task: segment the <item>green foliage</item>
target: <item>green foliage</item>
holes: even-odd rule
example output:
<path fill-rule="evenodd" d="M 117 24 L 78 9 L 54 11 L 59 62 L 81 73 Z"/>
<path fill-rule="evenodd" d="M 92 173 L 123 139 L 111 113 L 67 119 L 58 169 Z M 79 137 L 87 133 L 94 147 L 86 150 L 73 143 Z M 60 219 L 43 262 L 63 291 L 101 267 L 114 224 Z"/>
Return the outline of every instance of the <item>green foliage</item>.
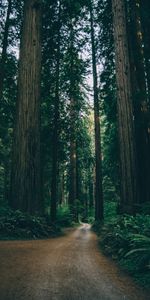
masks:
<path fill-rule="evenodd" d="M 95 211 L 94 207 L 90 207 L 88 211 L 87 222 L 88 223 L 92 225 L 92 227 L 95 221 L 95 219 L 94 215 Z"/>
<path fill-rule="evenodd" d="M 8 208 L 2 208 L 0 212 L 0 239 L 30 239 L 43 238 L 47 238 L 51 236 L 55 236 L 60 233 L 60 229 L 58 225 L 53 224 L 49 222 L 49 220 L 43 217 L 32 216 L 28 214 L 22 213 L 21 211 L 17 210 L 18 211 L 13 211 Z"/>
<path fill-rule="evenodd" d="M 68 227 L 73 225 L 72 221 L 73 219 L 69 209 L 67 205 L 62 205 L 64 206 L 60 206 L 58 209 L 57 216 L 57 224 L 62 227 Z"/>
<path fill-rule="evenodd" d="M 88 116 L 87 89 L 86 78 L 88 74 L 88 65 L 89 59 L 81 55 L 86 43 L 87 34 L 82 34 L 85 24 L 80 14 L 85 1 L 61 1 L 60 21 L 58 25 L 58 20 L 59 2 L 47 0 L 44 5 L 43 10 L 42 50 L 42 94 L 41 117 L 41 143 L 43 182 L 43 193 L 45 201 L 44 205 L 46 209 L 49 207 L 50 199 L 51 184 L 53 175 L 52 168 L 53 135 L 54 125 L 54 108 L 57 100 L 56 93 L 56 85 L 58 54 L 58 40 L 60 49 L 59 66 L 59 119 L 58 124 L 59 140 L 57 149 L 58 155 L 59 172 L 57 182 L 58 180 L 58 204 L 67 201 L 70 181 L 70 144 L 71 126 L 70 103 L 70 92 L 75 99 L 75 113 L 74 132 L 77 142 L 77 157 L 79 186 L 77 198 L 83 198 L 84 187 L 90 183 L 92 184 L 92 156 L 89 119 Z M 62 183 L 63 185 L 63 198 L 60 197 Z M 59 27 L 60 25 L 60 37 L 58 38 Z M 66 213 L 64 217 L 68 218 Z M 63 173 L 63 181 L 61 179 Z M 58 219 L 60 213 L 58 211 Z"/>
<path fill-rule="evenodd" d="M 146 202 L 142 204 L 141 209 L 140 208 L 141 213 L 145 214 L 149 214 L 150 216 L 150 202 Z"/>
<path fill-rule="evenodd" d="M 12 131 L 13 123 L 12 125 L 14 114 L 14 108 L 16 97 L 16 84 L 15 79 L 17 68 L 17 61 L 13 54 L 9 54 L 7 57 L 5 68 L 5 76 L 3 96 L 1 100 L 0 113 L 0 205 L 2 205 L 5 201 L 7 204 L 8 198 L 9 182 L 10 178 L 11 158 L 12 135 Z"/>
<path fill-rule="evenodd" d="M 106 200 L 104 204 L 104 218 L 105 222 L 115 221 L 117 217 L 117 202 L 115 201 L 110 201 Z M 108 193 L 113 193 L 113 186 L 112 188 L 108 190 Z"/>
<path fill-rule="evenodd" d="M 110 200 L 114 198 L 114 195 L 119 194 L 119 149 L 118 145 L 117 118 L 116 80 L 115 76 L 114 55 L 114 45 L 113 34 L 111 2 L 110 0 L 106 1 L 102 0 L 98 1 L 97 14 L 97 20 L 99 24 L 98 39 L 98 50 L 99 58 L 100 62 L 103 61 L 103 67 L 100 73 L 100 81 L 101 113 L 102 140 L 103 164 L 102 163 L 103 168 L 104 184 L 109 184 L 108 188 L 104 186 L 104 193 L 106 200 Z M 108 190 L 110 190 L 110 185 L 115 190 L 108 194 Z"/>
<path fill-rule="evenodd" d="M 97 231 L 101 234 L 100 243 L 103 250 L 106 254 L 119 261 L 120 265 L 135 277 L 142 284 L 148 286 L 148 283 L 150 283 L 150 219 L 149 215 L 144 215 L 141 214 L 134 216 L 125 215 L 117 218 L 117 220 L 106 224 L 102 227 L 97 228 Z"/>
<path fill-rule="evenodd" d="M 115 201 L 110 201 L 106 200 L 104 203 L 104 220 L 108 227 L 109 222 L 111 224 L 115 222 L 117 218 L 117 202 Z M 99 235 L 101 235 L 101 231 L 103 232 L 105 228 L 104 223 L 104 222 L 95 221 L 94 223 L 93 221 L 93 224 L 92 229 Z"/>

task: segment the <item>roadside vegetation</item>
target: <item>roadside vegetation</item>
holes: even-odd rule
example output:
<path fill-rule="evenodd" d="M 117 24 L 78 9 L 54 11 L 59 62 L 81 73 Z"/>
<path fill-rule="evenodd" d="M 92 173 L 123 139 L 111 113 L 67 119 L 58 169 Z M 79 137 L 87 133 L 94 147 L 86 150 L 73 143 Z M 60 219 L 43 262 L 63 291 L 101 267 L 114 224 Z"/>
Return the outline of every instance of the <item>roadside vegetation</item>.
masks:
<path fill-rule="evenodd" d="M 93 228 L 99 236 L 99 243 L 100 247 L 104 254 L 110 257 L 118 263 L 120 267 L 132 276 L 138 283 L 148 289 L 150 285 L 150 219 L 149 214 L 150 206 L 145 206 L 139 214 L 133 216 L 126 214 L 122 215 L 118 215 L 115 212 L 115 208 L 116 206 L 114 202 L 108 202 L 105 209 L 106 215 L 106 221 L 103 225 L 99 223 L 94 223 Z"/>
<path fill-rule="evenodd" d="M 9 208 L 1 208 L 0 215 L 0 240 L 29 239 L 46 238 L 50 237 L 54 237 L 61 234 L 61 231 L 60 226 L 49 221 L 49 219 L 45 217 L 33 216 L 27 213 L 24 213 L 18 210 L 14 211 Z"/>
<path fill-rule="evenodd" d="M 27 239 L 37 239 L 55 237 L 59 236 L 63 234 L 63 230 L 64 228 L 77 226 L 79 223 L 73 221 L 73 217 L 70 212 L 68 206 L 64 205 L 58 208 L 57 217 L 57 221 L 52 222 L 49 215 L 41 216 L 33 215 L 27 214 L 29 213 L 24 213 L 19 210 L 14 211 L 10 207 L 6 207 L 0 206 L 0 240 L 4 240 Z"/>

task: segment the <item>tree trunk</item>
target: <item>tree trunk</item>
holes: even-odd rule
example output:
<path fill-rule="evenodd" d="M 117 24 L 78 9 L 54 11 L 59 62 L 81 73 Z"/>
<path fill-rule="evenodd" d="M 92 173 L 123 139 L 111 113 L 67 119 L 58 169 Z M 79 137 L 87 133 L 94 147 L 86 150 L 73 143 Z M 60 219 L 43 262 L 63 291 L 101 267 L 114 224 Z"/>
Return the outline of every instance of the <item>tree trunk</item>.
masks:
<path fill-rule="evenodd" d="M 10 0 L 8 0 L 8 5 L 6 19 L 4 31 L 4 35 L 2 45 L 2 51 L 0 63 L 0 100 L 2 97 L 3 91 L 3 87 L 5 75 L 5 66 L 7 55 L 8 39 L 9 30 L 10 24 L 10 17 L 12 5 L 12 1 Z"/>
<path fill-rule="evenodd" d="M 70 178 L 69 195 L 68 204 L 69 202 L 70 211 L 74 220 L 76 220 L 77 216 L 76 215 L 76 210 L 75 205 L 76 207 L 77 191 L 77 156 L 76 133 L 76 120 L 77 116 L 76 108 L 75 89 L 75 84 L 74 77 L 75 79 L 74 68 L 74 57 L 73 53 L 74 49 L 74 37 L 73 24 L 73 20 L 71 20 L 70 27 L 70 78 L 70 87 L 69 91 L 70 103 Z"/>
<path fill-rule="evenodd" d="M 141 24 L 140 11 L 139 0 L 132 0 L 130 7 L 130 28 L 131 26 L 130 35 L 130 46 L 132 53 L 133 65 L 131 69 L 131 76 L 134 71 L 133 77 L 135 82 L 132 87 L 133 91 L 134 104 L 135 120 L 136 137 L 137 149 L 138 167 L 139 173 L 140 197 L 140 202 L 149 201 L 150 188 L 149 184 L 150 180 L 150 158 L 149 154 L 150 150 L 150 138 L 149 134 L 150 118 L 150 112 L 148 103 L 148 99 L 146 81 L 146 73 L 144 57 L 143 44 L 143 37 Z"/>
<path fill-rule="evenodd" d="M 74 127 L 75 125 L 74 121 L 75 119 L 75 115 L 74 100 L 75 99 L 71 98 L 71 109 L 70 113 L 71 117 L 70 140 L 70 179 L 69 198 L 69 204 L 70 210 L 72 214 L 74 219 L 76 219 L 75 204 L 75 203 L 77 196 L 77 180 L 76 182 L 77 176 L 77 172 L 76 165 L 77 167 L 76 158 L 76 144 L 75 131 Z"/>
<path fill-rule="evenodd" d="M 39 211 L 41 202 L 40 195 L 41 197 L 40 162 L 40 82 L 41 60 L 41 0 L 26 0 L 24 6 L 24 15 L 22 37 L 20 51 L 19 76 L 18 81 L 18 96 L 16 118 L 16 122 L 14 132 L 13 161 L 11 183 L 11 201 L 13 209 L 19 209 L 31 213 L 35 213 Z"/>
<path fill-rule="evenodd" d="M 100 126 L 99 105 L 98 89 L 97 76 L 96 59 L 95 38 L 94 33 L 93 14 L 92 3 L 90 0 L 90 13 L 91 33 L 92 53 L 92 57 L 93 77 L 94 97 L 94 113 L 95 133 L 95 154 L 96 162 L 95 169 L 96 173 L 95 180 L 95 220 L 100 222 L 103 218 L 103 201 L 102 180 L 102 167 L 101 156 L 102 158 L 101 149 L 101 143 Z"/>
<path fill-rule="evenodd" d="M 58 161 L 59 133 L 59 104 L 60 100 L 59 93 L 60 65 L 60 39 L 61 19 L 60 21 L 61 13 L 61 3 L 59 2 L 58 22 L 58 29 L 57 48 L 57 54 L 56 73 L 56 83 L 55 102 L 54 122 L 53 137 L 53 150 L 52 157 L 53 155 L 52 164 L 52 174 L 51 193 L 51 220 L 54 221 L 56 220 L 56 215 L 58 199 L 57 200 L 58 194 Z"/>
<path fill-rule="evenodd" d="M 89 173 L 88 178 L 88 187 L 89 201 L 89 210 L 93 209 L 94 205 L 94 199 L 93 195 L 94 193 L 93 191 L 94 187 L 94 183 L 93 185 L 94 178 L 90 178 L 92 177 L 90 173 Z M 90 167 L 89 169 L 90 171 L 89 172 L 91 172 Z"/>
<path fill-rule="evenodd" d="M 126 18 L 124 0 L 112 0 L 113 19 L 114 33 L 115 55 L 116 70 L 117 90 L 118 119 L 119 125 L 120 154 L 121 188 L 121 208 L 122 212 L 131 213 L 135 213 L 135 207 L 139 200 L 138 186 L 137 169 L 136 153 L 135 142 L 135 137 L 133 117 L 132 93 L 131 80 L 128 45 L 128 41 L 126 23 Z"/>
<path fill-rule="evenodd" d="M 79 144 L 80 143 L 76 142 L 76 199 L 79 201 L 80 200 L 81 190 L 82 189 L 81 184 L 81 179 L 80 181 L 81 177 L 79 165 L 79 149 L 78 151 Z"/>
<path fill-rule="evenodd" d="M 60 176 L 59 185 L 59 205 L 63 205 L 65 203 L 64 198 L 65 194 L 64 196 L 64 169 L 63 164 L 60 171 L 60 175 L 59 178 Z"/>

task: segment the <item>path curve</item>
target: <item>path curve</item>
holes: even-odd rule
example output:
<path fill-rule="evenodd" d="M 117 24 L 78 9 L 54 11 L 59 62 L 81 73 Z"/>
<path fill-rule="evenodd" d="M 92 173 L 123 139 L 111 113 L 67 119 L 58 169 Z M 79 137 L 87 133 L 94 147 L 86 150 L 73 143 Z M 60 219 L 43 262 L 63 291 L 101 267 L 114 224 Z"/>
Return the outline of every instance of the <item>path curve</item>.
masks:
<path fill-rule="evenodd" d="M 3 300 L 146 300 L 150 299 L 141 289 L 134 285 L 129 278 L 119 271 L 115 264 L 99 252 L 96 235 L 90 231 L 90 225 L 84 224 L 79 228 L 74 230 L 70 230 L 65 236 L 53 239 L 28 241 L 10 241 L 0 242 L 0 299 Z"/>

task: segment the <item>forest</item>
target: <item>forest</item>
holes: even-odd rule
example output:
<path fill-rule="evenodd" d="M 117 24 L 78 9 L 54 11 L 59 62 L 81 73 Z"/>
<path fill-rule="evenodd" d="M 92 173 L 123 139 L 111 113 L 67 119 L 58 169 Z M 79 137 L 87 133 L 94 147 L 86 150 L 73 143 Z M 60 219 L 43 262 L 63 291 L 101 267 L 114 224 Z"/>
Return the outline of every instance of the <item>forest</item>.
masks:
<path fill-rule="evenodd" d="M 150 0 L 4 0 L 0 0 L 0 162 L 0 240 L 29 239 L 38 239 L 61 235 L 62 228 L 76 226 L 80 223 L 92 224 L 92 229 L 98 234 L 101 251 L 118 262 L 121 267 L 134 277 L 136 281 L 146 288 L 150 286 Z"/>

